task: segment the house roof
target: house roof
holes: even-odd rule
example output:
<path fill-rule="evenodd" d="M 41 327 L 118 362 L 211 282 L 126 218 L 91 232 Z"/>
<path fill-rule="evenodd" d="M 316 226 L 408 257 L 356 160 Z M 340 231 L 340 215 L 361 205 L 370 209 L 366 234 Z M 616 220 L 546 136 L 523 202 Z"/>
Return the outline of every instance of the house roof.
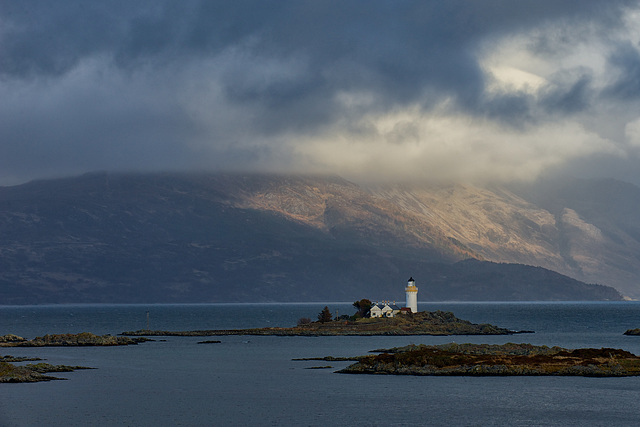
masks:
<path fill-rule="evenodd" d="M 372 306 L 372 308 L 376 307 L 380 309 L 382 309 L 387 306 L 392 309 L 395 310 L 400 310 L 400 308 L 395 304 L 384 303 L 380 302 L 382 303 L 377 303 Z"/>

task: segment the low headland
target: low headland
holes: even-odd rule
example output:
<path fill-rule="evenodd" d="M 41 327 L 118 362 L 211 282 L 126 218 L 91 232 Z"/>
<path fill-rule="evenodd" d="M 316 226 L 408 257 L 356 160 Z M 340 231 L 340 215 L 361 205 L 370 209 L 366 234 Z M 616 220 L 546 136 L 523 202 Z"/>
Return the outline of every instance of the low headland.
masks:
<path fill-rule="evenodd" d="M 351 374 L 425 375 L 454 376 L 540 376 L 544 375 L 563 376 L 617 377 L 640 375 L 640 357 L 624 350 L 608 348 L 595 349 L 589 348 L 570 350 L 564 348 L 507 343 L 502 345 L 449 343 L 441 345 L 412 345 L 398 348 L 374 350 L 382 354 L 357 357 L 357 362 L 337 372 Z"/>
<path fill-rule="evenodd" d="M 129 336 L 209 336 L 244 335 L 299 336 L 337 336 L 410 335 L 508 335 L 533 331 L 515 331 L 488 324 L 476 324 L 457 318 L 453 313 L 441 311 L 429 312 L 421 312 L 398 315 L 394 317 L 338 319 L 303 323 L 293 327 L 276 327 L 241 329 L 218 330 L 174 331 L 150 330 L 143 330 L 124 332 L 120 335 Z"/>

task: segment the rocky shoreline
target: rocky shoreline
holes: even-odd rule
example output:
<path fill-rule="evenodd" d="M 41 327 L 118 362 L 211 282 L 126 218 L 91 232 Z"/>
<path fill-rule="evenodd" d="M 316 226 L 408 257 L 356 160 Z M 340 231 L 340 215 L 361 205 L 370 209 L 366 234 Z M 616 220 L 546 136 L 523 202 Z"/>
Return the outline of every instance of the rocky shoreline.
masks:
<path fill-rule="evenodd" d="M 6 355 L 0 357 L 0 383 L 12 383 L 35 382 L 58 380 L 63 380 L 61 378 L 45 375 L 46 373 L 59 372 L 71 372 L 82 369 L 94 369 L 88 367 L 78 366 L 54 365 L 42 362 L 40 358 L 17 357 Z M 27 361 L 36 361 L 39 363 L 33 364 L 27 364 L 22 366 L 13 364 L 17 362 L 24 362 Z"/>
<path fill-rule="evenodd" d="M 93 368 L 79 366 L 53 365 L 46 363 L 29 364 L 22 366 L 15 365 L 11 363 L 0 361 L 0 383 L 12 383 L 35 382 L 58 380 L 63 380 L 64 378 L 55 377 L 43 374 L 54 372 L 72 372 L 81 369 L 95 369 Z"/>
<path fill-rule="evenodd" d="M 288 328 L 282 327 L 218 330 L 174 331 L 152 330 L 144 330 L 121 332 L 125 336 L 210 336 L 243 335 L 296 336 L 362 336 L 385 335 L 407 336 L 414 335 L 507 335 L 521 333 L 532 333 L 532 331 L 514 331 L 488 324 L 476 324 L 458 318 L 451 312 L 436 311 L 402 315 L 391 318 L 363 318 L 355 320 L 336 320 L 325 322 L 313 322 Z"/>
<path fill-rule="evenodd" d="M 86 332 L 75 334 L 49 334 L 29 340 L 19 336 L 11 334 L 0 336 L 0 347 L 34 347 L 57 346 L 110 346 L 135 345 L 141 342 L 150 341 L 146 338 L 132 338 L 119 336 L 105 335 L 101 336 Z"/>
<path fill-rule="evenodd" d="M 57 346 L 110 346 L 133 345 L 150 340 L 146 338 L 139 338 L 117 337 L 109 335 L 101 336 L 86 332 L 75 334 L 51 334 L 29 340 L 19 336 L 11 334 L 0 336 L 0 347 L 34 347 Z M 6 355 L 0 357 L 0 383 L 15 383 L 48 381 L 64 379 L 47 375 L 48 373 L 71 372 L 82 369 L 94 369 L 89 367 L 77 366 L 57 365 L 41 362 L 40 358 L 17 357 Z M 26 361 L 38 361 L 36 364 L 17 365 L 13 364 Z"/>
<path fill-rule="evenodd" d="M 529 344 L 514 344 L 510 343 L 502 345 L 474 344 L 459 344 L 452 343 L 437 346 L 415 345 L 398 348 L 378 350 L 382 354 L 357 357 L 358 362 L 336 372 L 350 374 L 424 375 L 457 376 L 539 376 L 543 375 L 564 376 L 619 377 L 640 375 L 640 357 L 624 350 L 607 348 L 595 349 L 590 348 L 570 350 L 558 347 L 536 346 Z"/>

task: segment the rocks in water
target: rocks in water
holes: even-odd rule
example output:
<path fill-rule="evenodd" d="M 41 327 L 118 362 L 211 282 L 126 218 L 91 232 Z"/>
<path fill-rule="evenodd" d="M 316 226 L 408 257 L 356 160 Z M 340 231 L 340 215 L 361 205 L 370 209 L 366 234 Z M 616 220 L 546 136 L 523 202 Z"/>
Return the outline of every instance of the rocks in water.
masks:
<path fill-rule="evenodd" d="M 326 356 L 324 357 L 317 357 L 297 358 L 293 358 L 292 361 L 356 361 L 360 359 L 360 358 L 365 356 L 357 357 L 342 357 Z"/>
<path fill-rule="evenodd" d="M 41 363 L 43 362 L 35 364 L 27 364 L 26 367 L 37 373 L 65 372 L 72 372 L 76 370 L 91 369 L 95 369 L 93 368 L 78 366 L 58 365 L 54 365 L 47 363 Z"/>
<path fill-rule="evenodd" d="M 0 336 L 0 347 L 33 347 L 56 346 L 110 346 L 131 345 L 150 340 L 146 338 L 119 337 L 108 335 L 99 336 L 88 332 L 74 334 L 52 334 L 30 340 L 11 334 Z M 93 369 L 80 366 L 54 365 L 47 363 L 28 364 L 21 367 L 9 362 L 39 361 L 39 358 L 16 357 L 8 356 L 0 356 L 0 382 L 34 382 L 61 379 L 43 374 L 54 372 L 70 372 L 80 369 Z"/>
<path fill-rule="evenodd" d="M 35 357 L 17 357 L 9 355 L 4 355 L 6 356 L 0 356 L 0 361 L 9 362 L 15 362 L 34 361 L 38 361 L 42 360 L 42 359 Z"/>
<path fill-rule="evenodd" d="M 640 335 L 640 328 L 636 328 L 634 329 L 630 329 L 625 332 L 624 335 Z"/>
<path fill-rule="evenodd" d="M 28 341 L 24 338 L 13 334 L 6 334 L 8 335 L 0 336 L 0 345 L 3 344 L 10 344 L 23 342 Z"/>
<path fill-rule="evenodd" d="M 0 347 L 32 347 L 55 346 L 108 346 L 133 345 L 150 340 L 146 338 L 135 338 L 107 335 L 98 336 L 92 333 L 84 332 L 76 334 L 48 334 L 42 337 L 37 337 L 31 340 L 24 339 L 15 335 L 7 335 L 0 337 Z"/>
<path fill-rule="evenodd" d="M 221 343 L 221 341 L 219 340 L 206 340 L 204 341 L 200 341 L 196 344 L 214 344 Z"/>
<path fill-rule="evenodd" d="M 30 382 L 47 381 L 56 379 L 58 378 L 46 376 L 32 370 L 25 366 L 17 366 L 7 362 L 0 361 L 0 383 L 9 383 Z"/>
<path fill-rule="evenodd" d="M 71 372 L 80 369 L 94 369 L 92 368 L 77 366 L 53 365 L 46 363 L 28 364 L 24 366 L 18 366 L 7 362 L 7 355 L 0 360 L 0 383 L 11 383 L 34 382 L 56 380 L 60 380 L 61 378 L 45 375 L 43 374 L 54 372 Z"/>
<path fill-rule="evenodd" d="M 536 346 L 529 344 L 509 344 L 499 345 L 473 344 L 458 344 L 452 343 L 438 346 L 410 346 L 385 350 L 382 354 L 361 357 L 358 362 L 338 372 L 357 374 L 434 375 L 469 375 L 474 376 L 517 375 L 548 375 L 593 376 L 605 377 L 612 376 L 631 376 L 640 375 L 640 357 L 624 350 L 607 348 L 597 349 L 592 348 L 569 350 L 558 347 Z"/>

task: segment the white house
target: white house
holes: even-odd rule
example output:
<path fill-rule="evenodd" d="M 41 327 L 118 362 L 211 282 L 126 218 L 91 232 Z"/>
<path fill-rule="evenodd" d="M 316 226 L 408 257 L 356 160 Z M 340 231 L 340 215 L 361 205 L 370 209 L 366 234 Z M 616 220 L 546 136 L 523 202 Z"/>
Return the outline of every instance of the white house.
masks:
<path fill-rule="evenodd" d="M 393 317 L 399 313 L 400 313 L 400 308 L 395 304 L 390 304 L 387 302 L 382 302 L 380 303 L 376 303 L 371 307 L 370 312 L 370 318 L 383 317 Z"/>
<path fill-rule="evenodd" d="M 418 289 L 415 284 L 415 280 L 411 277 L 408 281 L 405 288 L 406 300 L 406 306 L 402 308 L 398 307 L 395 303 L 391 304 L 387 301 L 379 302 L 373 304 L 368 315 L 372 318 L 389 317 L 393 317 L 402 312 L 403 314 L 407 313 L 417 313 L 417 299 Z"/>

